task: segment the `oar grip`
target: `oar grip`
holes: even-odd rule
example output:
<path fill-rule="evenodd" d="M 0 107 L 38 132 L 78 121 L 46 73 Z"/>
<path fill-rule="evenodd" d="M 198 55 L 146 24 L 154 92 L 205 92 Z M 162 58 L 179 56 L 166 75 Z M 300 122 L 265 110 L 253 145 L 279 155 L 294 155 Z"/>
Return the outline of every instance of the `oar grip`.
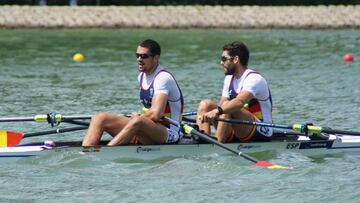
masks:
<path fill-rule="evenodd" d="M 188 125 L 184 125 L 183 128 L 185 133 L 187 134 L 191 134 L 191 132 L 193 129 L 194 128 Z"/>
<path fill-rule="evenodd" d="M 322 127 L 318 126 L 313 126 L 309 125 L 308 127 L 307 125 L 308 131 L 308 132 L 315 133 L 321 133 L 322 131 Z"/>
<path fill-rule="evenodd" d="M 313 133 L 321 133 L 322 131 L 322 127 L 310 125 L 298 124 L 294 124 L 292 127 L 293 130 L 299 132 L 304 133 L 308 132 Z"/>
<path fill-rule="evenodd" d="M 48 116 L 46 115 L 37 115 L 35 116 L 34 117 L 34 121 L 39 122 L 47 122 L 48 120 L 47 121 Z"/>
<path fill-rule="evenodd" d="M 49 122 L 50 124 L 49 117 L 51 115 L 38 115 L 34 116 L 34 121 L 39 122 Z M 53 122 L 61 122 L 62 120 L 62 115 L 60 114 L 55 114 L 54 118 L 51 119 L 55 121 Z"/>

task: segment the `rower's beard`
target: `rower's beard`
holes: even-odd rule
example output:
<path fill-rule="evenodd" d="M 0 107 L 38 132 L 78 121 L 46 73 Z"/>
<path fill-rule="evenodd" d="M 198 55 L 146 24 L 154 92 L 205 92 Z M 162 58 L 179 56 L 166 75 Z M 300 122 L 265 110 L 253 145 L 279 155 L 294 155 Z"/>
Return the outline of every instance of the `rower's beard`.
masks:
<path fill-rule="evenodd" d="M 228 75 L 233 75 L 235 72 L 235 68 L 233 67 L 228 67 L 227 69 L 226 67 L 226 72 L 223 74 Z"/>

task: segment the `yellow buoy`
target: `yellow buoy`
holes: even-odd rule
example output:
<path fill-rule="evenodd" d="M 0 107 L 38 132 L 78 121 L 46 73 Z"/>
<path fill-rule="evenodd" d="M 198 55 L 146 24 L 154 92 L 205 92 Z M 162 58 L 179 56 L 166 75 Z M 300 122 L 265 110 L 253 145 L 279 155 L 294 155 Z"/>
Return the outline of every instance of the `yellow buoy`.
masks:
<path fill-rule="evenodd" d="M 73 60 L 76 62 L 80 62 L 84 61 L 85 58 L 83 54 L 79 53 L 77 53 L 73 55 Z"/>

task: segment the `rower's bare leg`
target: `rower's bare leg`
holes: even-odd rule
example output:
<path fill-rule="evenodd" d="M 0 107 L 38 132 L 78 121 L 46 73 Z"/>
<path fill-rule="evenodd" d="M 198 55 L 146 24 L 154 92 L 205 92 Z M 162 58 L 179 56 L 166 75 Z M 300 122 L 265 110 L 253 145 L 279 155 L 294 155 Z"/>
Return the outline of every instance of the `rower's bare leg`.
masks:
<path fill-rule="evenodd" d="M 150 119 L 144 116 L 134 116 L 126 125 L 107 145 L 113 145 L 126 144 L 130 143 L 136 136 L 142 144 L 162 144 L 166 142 L 167 136 L 167 129 L 162 125 L 156 123 Z"/>
<path fill-rule="evenodd" d="M 129 122 L 130 118 L 124 117 L 126 116 L 121 116 L 105 112 L 101 112 L 94 115 L 91 120 L 90 125 L 84 138 L 82 144 L 82 146 L 92 146 L 97 145 L 100 141 L 103 132 L 107 132 L 111 135 L 114 136 L 120 132 L 125 125 Z"/>
<path fill-rule="evenodd" d="M 215 135 L 218 141 L 224 143 L 228 140 L 229 137 L 231 132 L 232 126 L 230 123 L 224 122 L 218 122 L 217 125 L 216 131 Z M 227 119 L 231 118 L 231 115 L 229 114 L 222 114 L 224 115 L 220 115 L 219 118 Z M 225 104 L 229 101 L 224 101 L 223 104 Z"/>
<path fill-rule="evenodd" d="M 217 108 L 217 104 L 211 100 L 209 99 L 205 99 L 200 102 L 197 111 L 197 116 L 198 118 L 202 116 L 204 114 L 216 108 Z M 211 123 L 207 122 L 202 122 L 198 119 L 196 119 L 196 122 L 199 127 L 199 129 L 205 131 L 203 132 L 209 135 L 211 134 Z"/>
<path fill-rule="evenodd" d="M 217 124 L 216 133 L 215 135 L 218 141 L 224 143 L 228 140 L 231 132 L 232 126 L 230 123 L 224 122 L 218 122 Z M 224 115 L 220 115 L 219 118 L 227 119 L 231 118 L 230 114 L 222 114 Z"/>
<path fill-rule="evenodd" d="M 232 126 L 235 132 L 235 136 L 241 139 L 249 135 L 253 129 L 254 126 L 252 125 L 236 124 L 232 125 Z M 242 120 L 251 121 L 255 121 L 255 118 L 253 114 L 248 111 L 244 109 L 240 109 L 239 111 L 235 112 L 231 115 L 231 118 Z"/>

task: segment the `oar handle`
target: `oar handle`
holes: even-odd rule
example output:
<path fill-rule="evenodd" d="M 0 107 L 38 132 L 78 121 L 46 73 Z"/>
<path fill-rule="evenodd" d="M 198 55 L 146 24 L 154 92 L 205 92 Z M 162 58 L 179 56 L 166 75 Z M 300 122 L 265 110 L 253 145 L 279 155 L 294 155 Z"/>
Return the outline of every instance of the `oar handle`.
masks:
<path fill-rule="evenodd" d="M 322 129 L 322 127 L 318 126 L 310 125 L 298 124 L 294 124 L 291 129 L 295 131 L 305 133 L 303 132 L 307 133 L 305 132 L 312 133 L 319 133 L 323 132 Z"/>

